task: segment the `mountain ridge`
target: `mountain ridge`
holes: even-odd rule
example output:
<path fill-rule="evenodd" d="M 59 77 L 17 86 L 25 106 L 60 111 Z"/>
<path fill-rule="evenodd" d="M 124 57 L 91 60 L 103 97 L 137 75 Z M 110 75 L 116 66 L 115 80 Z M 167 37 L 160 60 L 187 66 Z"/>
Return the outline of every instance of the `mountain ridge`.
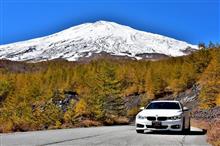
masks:
<path fill-rule="evenodd" d="M 183 41 L 179 41 L 175 39 L 157 34 L 136 30 L 128 26 L 121 25 L 113 22 L 102 21 L 98 21 L 93 23 L 86 23 L 68 28 L 68 29 L 43 37 L 33 39 L 4 45 L 0 45 L 0 59 L 6 59 L 14 61 L 30 61 L 35 62 L 51 60 L 56 59 L 64 59 L 70 61 L 75 61 L 82 60 L 88 58 L 92 58 L 96 54 L 100 54 L 102 51 L 112 56 L 120 56 L 133 58 L 138 60 L 141 59 L 155 59 L 148 56 L 154 54 L 154 55 L 161 54 L 169 57 L 173 57 L 186 55 L 198 49 L 197 45 L 192 45 L 187 43 Z"/>

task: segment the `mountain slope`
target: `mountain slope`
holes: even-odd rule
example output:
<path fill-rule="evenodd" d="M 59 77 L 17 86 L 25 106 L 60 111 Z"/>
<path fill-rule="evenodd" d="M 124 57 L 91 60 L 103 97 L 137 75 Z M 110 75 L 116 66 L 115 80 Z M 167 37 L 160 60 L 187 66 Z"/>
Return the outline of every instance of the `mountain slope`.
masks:
<path fill-rule="evenodd" d="M 32 61 L 34 62 L 43 61 L 61 58 L 71 61 L 76 61 L 80 59 L 92 57 L 96 54 L 106 53 L 110 55 L 132 57 L 132 58 L 141 59 L 148 58 L 152 59 L 157 56 L 179 56 L 186 55 L 199 48 L 194 45 L 189 44 L 185 42 L 176 40 L 171 38 L 160 35 L 136 30 L 127 26 L 120 25 L 116 23 L 112 22 L 98 21 L 94 23 L 88 23 L 82 24 L 48 36 L 34 39 L 26 41 L 5 45 L 0 45 L 0 59 L 7 59 L 17 61 Z"/>

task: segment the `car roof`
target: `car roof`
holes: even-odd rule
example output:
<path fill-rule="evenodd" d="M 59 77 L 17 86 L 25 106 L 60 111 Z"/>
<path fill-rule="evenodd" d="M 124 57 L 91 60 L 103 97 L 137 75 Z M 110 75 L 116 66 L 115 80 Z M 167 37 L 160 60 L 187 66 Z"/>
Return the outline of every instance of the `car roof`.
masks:
<path fill-rule="evenodd" d="M 180 103 L 179 101 L 173 100 L 156 100 L 154 101 L 150 101 L 153 102 L 167 102 Z"/>

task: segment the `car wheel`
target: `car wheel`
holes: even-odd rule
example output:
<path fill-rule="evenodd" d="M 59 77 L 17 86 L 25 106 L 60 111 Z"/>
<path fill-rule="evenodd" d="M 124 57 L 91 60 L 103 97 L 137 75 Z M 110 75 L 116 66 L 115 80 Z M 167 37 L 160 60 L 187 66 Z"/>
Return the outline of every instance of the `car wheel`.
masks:
<path fill-rule="evenodd" d="M 136 130 L 137 133 L 144 133 L 144 130 Z"/>

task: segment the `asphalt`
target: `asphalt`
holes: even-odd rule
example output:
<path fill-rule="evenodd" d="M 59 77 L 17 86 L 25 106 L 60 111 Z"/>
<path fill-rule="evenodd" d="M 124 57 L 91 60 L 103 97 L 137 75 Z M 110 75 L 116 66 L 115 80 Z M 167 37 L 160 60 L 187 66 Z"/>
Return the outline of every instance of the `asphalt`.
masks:
<path fill-rule="evenodd" d="M 171 132 L 153 132 L 147 131 L 143 134 L 137 134 L 133 125 L 129 125 L 127 126 L 117 126 L 82 128 L 65 129 L 53 130 L 37 131 L 29 132 L 19 132 L 4 134 L 0 134 L 0 145 L 3 146 L 82 146 L 80 145 L 87 146 L 146 146 L 205 146 L 210 145 L 206 141 L 206 131 L 197 128 L 191 127 L 191 133 Z"/>

